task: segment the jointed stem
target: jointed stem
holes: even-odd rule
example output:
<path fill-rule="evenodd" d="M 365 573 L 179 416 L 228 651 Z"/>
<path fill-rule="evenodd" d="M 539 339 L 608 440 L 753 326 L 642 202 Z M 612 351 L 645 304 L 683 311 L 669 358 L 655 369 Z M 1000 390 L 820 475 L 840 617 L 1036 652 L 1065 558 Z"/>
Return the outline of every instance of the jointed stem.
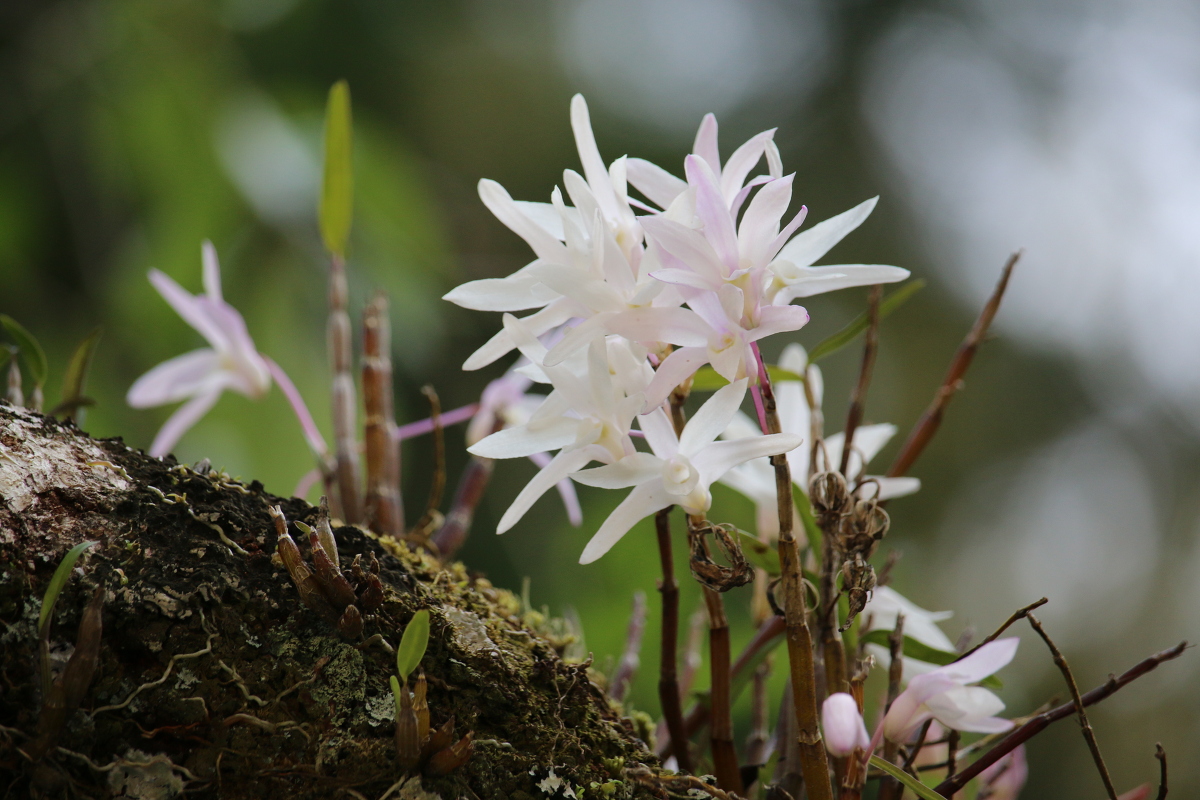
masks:
<path fill-rule="evenodd" d="M 351 324 L 348 312 L 348 291 L 344 260 L 336 255 L 332 257 L 329 284 L 329 317 L 327 327 L 327 338 L 332 378 L 332 411 L 333 417 L 335 470 L 338 488 L 336 509 L 348 524 L 356 524 L 362 522 L 362 509 L 359 490 L 359 464 L 357 444 L 355 438 L 356 404 L 354 379 L 352 373 Z"/>
<path fill-rule="evenodd" d="M 404 524 L 400 482 L 400 445 L 394 438 L 394 406 L 390 352 L 391 345 L 387 297 L 379 292 L 370 302 L 364 311 L 362 380 L 365 412 L 365 440 L 367 483 L 365 516 L 372 529 L 381 534 L 399 537 L 404 533 Z"/>
<path fill-rule="evenodd" d="M 659 586 L 662 603 L 662 618 L 660 674 L 658 687 L 660 703 L 669 734 L 678 769 L 685 772 L 692 771 L 688 749 L 688 739 L 683 723 L 681 699 L 677 678 L 677 657 L 679 602 L 679 589 L 675 579 L 670 532 L 670 506 L 658 512 L 655 517 L 656 530 L 663 576 Z"/>

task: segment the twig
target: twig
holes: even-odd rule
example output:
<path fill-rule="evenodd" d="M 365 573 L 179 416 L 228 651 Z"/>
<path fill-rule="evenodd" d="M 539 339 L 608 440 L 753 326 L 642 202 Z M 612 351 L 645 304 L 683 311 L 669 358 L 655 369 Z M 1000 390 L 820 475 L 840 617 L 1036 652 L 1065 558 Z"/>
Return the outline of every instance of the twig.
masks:
<path fill-rule="evenodd" d="M 688 738 L 683 724 L 681 692 L 677 680 L 679 589 L 675 578 L 670 531 L 670 514 L 672 506 L 659 511 L 655 517 L 657 540 L 663 577 L 659 584 L 662 609 L 660 673 L 658 688 L 660 703 L 670 738 L 671 749 L 676 759 L 677 768 L 684 772 L 691 772 L 691 765 L 688 750 Z"/>
<path fill-rule="evenodd" d="M 947 758 L 946 756 L 947 769 L 946 780 L 952 779 L 957 771 L 958 751 L 961 738 L 960 732 L 953 728 L 947 736 Z"/>
<path fill-rule="evenodd" d="M 972 329 L 960 345 L 952 361 L 947 373 L 932 402 L 913 428 L 888 472 L 888 477 L 897 477 L 906 474 L 930 441 L 940 425 L 946 408 L 953 397 L 962 387 L 962 381 L 998 310 L 1013 269 L 1022 255 L 1022 250 L 1011 255 L 1004 267 L 998 283 L 992 295 L 984 306 Z"/>
<path fill-rule="evenodd" d="M 1016 748 L 1041 732 L 1052 723 L 1073 715 L 1076 711 L 1076 704 L 1070 701 L 1035 717 L 1011 732 L 978 759 L 967 767 L 952 780 L 944 781 L 936 787 L 935 791 L 949 798 L 985 769 Z M 1102 701 L 1133 681 L 1152 671 L 1161 664 L 1179 657 L 1189 646 L 1185 640 L 1174 647 L 1162 651 L 1146 658 L 1119 676 L 1110 676 L 1108 681 L 1081 696 L 1082 705 L 1086 707 Z"/>
<path fill-rule="evenodd" d="M 721 594 L 707 586 L 702 586 L 703 594 L 709 618 L 710 667 L 711 678 L 710 711 L 711 717 L 710 736 L 714 765 L 714 771 L 719 785 L 724 790 L 741 794 L 743 790 L 739 763 L 733 741 L 733 730 L 731 701 L 732 677 L 729 626 Z M 699 536 L 706 523 L 702 516 L 688 515 L 689 536 Z"/>
<path fill-rule="evenodd" d="M 866 331 L 864 348 L 859 377 L 851 396 L 844 432 L 844 443 L 839 470 L 849 481 L 855 477 L 846 475 L 853 444 L 855 432 L 862 419 L 867 391 L 871 378 L 877 351 L 879 326 L 879 306 L 882 295 L 882 285 L 875 285 L 871 290 L 869 297 L 868 316 L 868 326 Z"/>
<path fill-rule="evenodd" d="M 1043 627 L 1039 620 L 1032 614 L 1026 614 L 1029 623 L 1044 641 L 1051 652 L 1054 662 L 1062 673 L 1067 684 L 1075 706 L 1081 728 L 1110 799 L 1117 800 L 1117 794 L 1106 764 L 1101 753 L 1093 730 L 1088 719 L 1076 681 L 1065 658 Z M 953 779 L 953 768 L 947 779 Z"/>
<path fill-rule="evenodd" d="M 826 751 L 820 732 L 812 635 L 807 622 L 807 602 L 797 542 L 793 532 L 794 511 L 790 470 L 786 455 L 777 455 L 770 459 L 775 470 L 779 525 L 778 553 L 780 558 L 790 671 L 799 743 L 801 767 L 809 800 L 832 800 L 833 794 Z M 760 385 L 753 390 L 761 395 L 768 427 L 764 434 L 781 432 L 781 424 L 768 373 L 756 345 L 752 346 L 758 363 Z"/>
<path fill-rule="evenodd" d="M 908 751 L 902 766 L 903 770 L 911 774 L 915 774 L 913 765 L 921 750 L 926 744 L 926 740 L 933 721 L 934 720 L 930 719 L 923 723 L 919 731 L 916 741 Z"/>
<path fill-rule="evenodd" d="M 337 496 L 340 515 L 349 524 L 361 523 L 362 515 L 358 481 L 359 471 L 358 450 L 355 440 L 356 406 L 354 379 L 352 373 L 351 323 L 348 311 L 348 290 L 344 259 L 338 255 L 332 255 L 328 293 L 329 315 L 327 325 L 327 341 L 332 375 L 332 404 L 335 462 L 338 490 Z"/>
<path fill-rule="evenodd" d="M 995 640 L 1006 630 L 1016 622 L 1028 616 L 1031 611 L 1047 603 L 1049 598 L 1043 597 L 1038 600 L 1017 610 L 1002 624 L 991 634 L 974 647 L 964 653 L 955 660 L 961 660 L 972 654 L 982 646 Z"/>
<path fill-rule="evenodd" d="M 366 521 L 374 531 L 398 538 L 404 533 L 404 525 L 400 481 L 400 446 L 393 436 L 395 421 L 391 358 L 391 340 L 387 297 L 379 291 L 368 304 L 363 315 L 363 344 L 362 381 L 365 416 L 366 493 L 365 504 Z"/>
<path fill-rule="evenodd" d="M 624 651 L 611 680 L 608 693 L 613 700 L 622 703 L 640 663 L 640 654 L 647 613 L 646 595 L 639 591 L 634 594 L 632 608 Z"/>
<path fill-rule="evenodd" d="M 1160 779 L 1157 800 L 1165 800 L 1168 794 L 1168 774 L 1167 757 L 1164 749 L 1160 743 L 1156 743 L 1156 750 L 1155 757 L 1160 761 Z"/>
<path fill-rule="evenodd" d="M 440 517 L 438 510 L 441 502 L 446 480 L 444 431 L 440 418 L 440 402 L 437 394 L 432 386 L 427 385 L 420 389 L 430 402 L 433 423 L 434 455 L 434 468 L 427 508 L 424 514 L 412 528 L 409 535 L 423 541 L 429 538 Z"/>
<path fill-rule="evenodd" d="M 885 714 L 901 693 L 903 673 L 904 613 L 898 613 L 893 629 L 888 638 L 889 646 L 889 660 L 887 701 L 885 708 Z M 894 778 L 885 775 L 880 783 L 879 796 L 880 800 L 899 800 L 905 788 Z M 892 763 L 896 763 L 899 745 L 889 739 L 884 740 L 884 759 Z"/>

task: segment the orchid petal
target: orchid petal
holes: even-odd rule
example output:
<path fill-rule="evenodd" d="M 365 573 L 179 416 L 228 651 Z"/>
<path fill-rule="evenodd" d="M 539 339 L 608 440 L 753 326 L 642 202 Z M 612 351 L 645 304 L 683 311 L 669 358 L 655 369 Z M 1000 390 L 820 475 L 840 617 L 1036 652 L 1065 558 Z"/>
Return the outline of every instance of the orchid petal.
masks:
<path fill-rule="evenodd" d="M 197 396 L 177 409 L 158 432 L 148 452 L 152 457 L 162 457 L 167 455 L 185 433 L 209 411 L 220 397 L 221 391 L 217 389 Z"/>
<path fill-rule="evenodd" d="M 665 210 L 687 187 L 686 182 L 651 162 L 638 158 L 629 158 L 627 162 L 627 175 L 630 183 L 652 202 Z"/>
<path fill-rule="evenodd" d="M 470 310 L 509 312 L 542 307 L 562 295 L 544 284 L 538 277 L 528 275 L 514 276 L 504 278 L 475 280 L 462 284 L 444 295 L 443 299 Z"/>
<path fill-rule="evenodd" d="M 718 145 L 718 124 L 714 114 L 708 113 L 703 118 L 694 140 L 692 152 L 706 161 L 714 173 L 719 172 L 721 168 Z"/>
<path fill-rule="evenodd" d="M 633 486 L 655 478 L 661 474 L 664 463 L 663 459 L 647 453 L 634 453 L 614 463 L 577 472 L 570 477 L 575 481 L 588 486 L 606 489 L 618 489 Z"/>
<path fill-rule="evenodd" d="M 230 341 L 218 322 L 212 319 L 208 312 L 212 306 L 201 302 L 206 298 L 193 296 L 172 279 L 157 269 L 152 269 L 149 273 L 149 281 L 181 318 L 197 331 L 218 351 L 229 350 Z"/>
<path fill-rule="evenodd" d="M 738 246 L 741 253 L 753 266 L 765 266 L 774 254 L 768 252 L 769 245 L 779 233 L 780 221 L 791 201 L 794 174 L 772 181 L 761 188 L 751 201 L 742 217 L 737 234 Z"/>
<path fill-rule="evenodd" d="M 483 458 L 502 459 L 530 456 L 535 453 L 559 449 L 572 444 L 575 440 L 579 421 L 568 418 L 562 418 L 550 424 L 531 427 L 527 425 L 504 429 L 488 435 L 467 449 L 469 453 Z"/>
<path fill-rule="evenodd" d="M 679 451 L 679 442 L 672 422 L 663 407 L 656 407 L 653 411 L 638 417 L 639 427 L 643 432 L 652 451 L 661 459 L 668 459 L 676 455 Z"/>
<path fill-rule="evenodd" d="M 679 439 L 679 452 L 691 458 L 705 446 L 713 442 L 727 427 L 744 400 L 748 382 L 744 379 L 729 384 L 716 391 L 701 407 L 686 424 Z"/>
<path fill-rule="evenodd" d="M 868 217 L 878 201 L 878 197 L 874 197 L 844 212 L 826 220 L 799 234 L 780 251 L 779 258 L 790 261 L 798 266 L 804 267 L 812 265 L 848 234 L 857 228 Z"/>
<path fill-rule="evenodd" d="M 580 558 L 580 564 L 592 563 L 606 553 L 639 521 L 661 509 L 673 504 L 674 500 L 666 491 L 660 479 L 636 486 L 608 517 L 586 546 Z"/>
<path fill-rule="evenodd" d="M 703 159 L 690 154 L 685 160 L 685 171 L 689 185 L 696 189 L 696 213 L 703 224 L 703 234 L 729 272 L 737 270 L 739 262 L 738 241 L 733 219 L 714 173 Z"/>
<path fill-rule="evenodd" d="M 497 533 L 503 533 L 512 528 L 544 493 L 568 476 L 596 458 L 602 448 L 585 447 L 560 452 L 523 488 L 503 515 L 497 527 Z"/>
<path fill-rule="evenodd" d="M 211 299 L 218 302 L 222 301 L 221 280 L 219 263 L 215 247 L 208 239 L 202 242 L 202 265 L 203 285 L 207 296 Z"/>
<path fill-rule="evenodd" d="M 766 306 L 760 309 L 760 318 L 758 326 L 748 332 L 751 341 L 757 341 L 763 338 L 777 333 L 798 330 L 809 322 L 809 314 L 802 306 Z"/>
<path fill-rule="evenodd" d="M 728 205 L 741 189 L 748 174 L 765 152 L 768 142 L 772 141 L 776 129 L 771 129 L 757 134 L 735 150 L 720 170 L 720 180 L 722 193 Z"/>
<path fill-rule="evenodd" d="M 735 466 L 754 459 L 786 453 L 797 447 L 803 442 L 803 438 L 796 434 L 780 433 L 751 438 L 714 442 L 691 458 L 692 463 L 701 474 L 703 483 L 710 485 Z"/>
<path fill-rule="evenodd" d="M 674 351 L 659 365 L 652 380 L 645 390 L 647 408 L 654 408 L 664 403 L 673 390 L 709 360 L 707 349 L 703 347 L 683 347 Z"/>
<path fill-rule="evenodd" d="M 176 402 L 186 398 L 208 393 L 225 386 L 226 380 L 220 367 L 220 358 L 217 352 L 209 348 L 202 348 L 173 358 L 159 364 L 136 380 L 127 393 L 126 402 L 134 408 L 146 408 Z"/>
<path fill-rule="evenodd" d="M 536 313 L 520 319 L 525 327 L 536 336 L 544 333 L 576 316 L 577 305 L 561 297 Z M 500 330 L 491 339 L 473 353 L 463 364 L 462 369 L 466 371 L 476 370 L 489 365 L 513 350 L 516 346 L 507 330 Z"/>
<path fill-rule="evenodd" d="M 561 241 L 532 219 L 526 215 L 501 185 L 493 180 L 481 179 L 478 184 L 478 194 L 485 205 L 499 221 L 523 239 L 540 258 L 553 263 L 563 262 L 566 258 L 566 249 Z"/>
<path fill-rule="evenodd" d="M 664 342 L 686 347 L 706 346 L 712 331 L 711 327 L 692 310 L 679 307 L 653 307 L 627 310 L 618 314 L 609 323 L 609 330 L 635 342 Z"/>

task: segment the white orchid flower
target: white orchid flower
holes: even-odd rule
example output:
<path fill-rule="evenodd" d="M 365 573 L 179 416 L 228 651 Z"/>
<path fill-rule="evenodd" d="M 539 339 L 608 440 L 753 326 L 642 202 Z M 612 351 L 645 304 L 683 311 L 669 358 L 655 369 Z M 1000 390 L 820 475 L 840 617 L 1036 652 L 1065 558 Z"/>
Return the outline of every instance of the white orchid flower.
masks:
<path fill-rule="evenodd" d="M 150 448 L 150 454 L 157 457 L 165 456 L 188 429 L 212 408 L 223 391 L 228 389 L 256 399 L 264 396 L 271 386 L 272 364 L 258 353 L 239 312 L 222 299 L 219 264 L 212 243 L 205 241 L 202 248 L 204 294 L 193 296 L 159 270 L 150 270 L 149 280 L 175 311 L 207 340 L 210 345 L 163 362 L 139 378 L 128 391 L 127 402 L 135 408 L 146 408 L 188 399 L 163 425 Z"/>
<path fill-rule="evenodd" d="M 802 443 L 799 435 L 782 433 L 751 440 L 715 441 L 739 407 L 745 395 L 747 382 L 744 378 L 718 390 L 689 421 L 678 438 L 665 411 L 660 406 L 638 420 L 653 453 L 633 453 L 608 465 L 571 474 L 573 479 L 586 485 L 612 489 L 635 487 L 609 516 L 585 548 L 579 563 L 590 563 L 603 555 L 640 520 L 663 508 L 678 504 L 690 515 L 703 515 L 711 505 L 710 486 L 734 466 L 752 459 L 788 452 Z"/>
<path fill-rule="evenodd" d="M 815 267 L 811 266 L 848 234 L 860 226 L 870 214 L 879 200 L 875 197 L 799 233 L 781 249 L 770 265 L 769 281 L 765 289 L 765 302 L 786 306 L 796 299 L 852 287 L 898 282 L 907 278 L 910 271 L 895 266 L 854 264 Z"/>
<path fill-rule="evenodd" d="M 904 742 L 926 719 L 935 719 L 947 728 L 968 732 L 995 733 L 1006 731 L 1013 727 L 1013 722 L 994 716 L 1004 708 L 1004 703 L 993 693 L 982 687 L 972 685 L 990 676 L 1009 663 L 1015 655 L 1020 640 L 1013 637 L 987 643 L 971 654 L 953 663 L 914 677 L 892 704 L 881 725 L 882 735 L 893 742 Z"/>
<path fill-rule="evenodd" d="M 472 454 L 487 458 L 526 457 L 553 450 L 560 450 L 522 490 L 501 519 L 496 532 L 502 533 L 510 529 L 548 489 L 592 461 L 611 463 L 635 452 L 629 431 L 644 402 L 640 392 L 627 397 L 620 387 L 635 379 L 621 375 L 615 381 L 604 341 L 598 340 L 589 348 L 586 375 L 577 375 L 564 366 L 542 368 L 554 388 L 525 424 L 498 431 L 467 448 Z M 519 320 L 506 313 L 504 324 L 512 339 L 533 364 L 541 363 L 546 349 Z"/>
<path fill-rule="evenodd" d="M 824 740 L 830 753 L 836 757 L 846 757 L 852 755 L 855 750 L 864 750 L 870 745 L 870 738 L 856 700 L 849 693 L 840 692 L 829 695 L 823 703 L 821 717 Z"/>
<path fill-rule="evenodd" d="M 875 630 L 894 631 L 899 613 L 904 615 L 904 635 L 931 648 L 945 652 L 954 652 L 954 644 L 937 624 L 952 617 L 953 611 L 932 612 L 922 608 L 888 586 L 881 586 L 874 589 L 859 618 L 864 622 L 859 635 Z M 903 655 L 903 675 L 905 679 L 934 670 L 936 665 Z M 873 644 L 866 644 L 867 651 L 886 669 L 890 662 L 889 648 Z"/>

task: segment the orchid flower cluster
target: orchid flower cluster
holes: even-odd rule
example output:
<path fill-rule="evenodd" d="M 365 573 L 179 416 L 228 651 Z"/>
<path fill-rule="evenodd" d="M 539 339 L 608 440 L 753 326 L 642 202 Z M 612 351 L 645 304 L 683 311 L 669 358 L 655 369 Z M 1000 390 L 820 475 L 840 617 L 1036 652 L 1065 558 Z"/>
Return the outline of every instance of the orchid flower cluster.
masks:
<path fill-rule="evenodd" d="M 322 478 L 336 515 L 448 558 L 461 545 L 496 459 L 530 458 L 540 469 L 502 514 L 496 532 L 512 530 L 550 488 L 558 489 L 573 525 L 583 521 L 573 484 L 629 491 L 587 541 L 579 562 L 599 560 L 643 519 L 655 514 L 663 577 L 663 660 L 659 690 L 667 739 L 659 751 L 676 770 L 691 771 L 692 754 L 675 667 L 679 599 L 671 561 L 670 509 L 685 512 L 693 572 L 702 583 L 711 634 L 710 748 L 718 785 L 730 795 L 746 791 L 732 737 L 731 659 L 722 592 L 755 580 L 757 648 L 788 633 L 792 694 L 779 712 L 776 783 L 792 796 L 861 798 L 869 764 L 912 784 L 895 763 L 906 748 L 909 766 L 927 755 L 930 729 L 994 736 L 1014 727 L 999 715 L 1005 704 L 983 684 L 1015 657 L 1017 638 L 995 638 L 964 654 L 938 626 L 950 613 L 925 611 L 877 579 L 870 560 L 891 523 L 882 504 L 919 490 L 919 480 L 903 475 L 932 433 L 916 428 L 887 474 L 869 475 L 867 466 L 897 432 L 893 424 L 860 424 L 862 397 L 855 395 L 843 433 L 824 434 L 822 371 L 799 343 L 786 343 L 776 365 L 767 365 L 760 348 L 768 336 L 799 332 L 810 316 L 795 300 L 845 288 L 872 286 L 861 389 L 865 393 L 881 309 L 881 286 L 908 278 L 905 268 L 867 264 L 815 265 L 876 206 L 873 198 L 807 229 L 805 207 L 790 215 L 795 174 L 786 174 L 771 129 L 752 137 L 722 161 L 715 116 L 705 116 L 679 176 L 644 160 L 622 156 L 606 165 L 595 142 L 585 99 L 574 96 L 569 114 L 583 173 L 568 168 L 547 202 L 516 201 L 495 181 L 480 180 L 479 197 L 496 218 L 530 245 L 534 260 L 507 277 L 470 281 L 444 296 L 463 308 L 502 313 L 500 330 L 465 361 L 464 370 L 478 370 L 516 354 L 506 373 L 486 385 L 479 402 L 398 427 L 393 420 L 386 298 L 375 297 L 364 316 L 362 380 L 367 425 L 361 446 L 351 430 L 355 414 L 345 271 L 345 245 L 349 230 L 349 103 L 344 84 L 331 91 L 321 223 L 331 260 L 329 333 L 334 392 L 334 447 L 328 447 L 294 385 L 274 361 L 257 351 L 240 314 L 223 299 L 216 250 L 206 242 L 202 251 L 204 294 L 195 296 L 156 270 L 149 279 L 164 298 L 210 345 L 156 366 L 129 389 L 128 403 L 144 407 L 186 400 L 161 429 L 149 452 L 163 457 L 228 388 L 257 399 L 277 383 L 290 403 L 319 465 L 301 486 Z M 419 523 L 407 529 L 399 494 L 399 440 L 468 420 L 467 445 L 474 459 L 464 472 L 449 515 L 437 512 L 437 494 Z M 977 773 L 992 796 L 1016 799 L 1026 775 L 1024 751 L 1015 744 Z M 747 497 L 755 505 L 757 537 L 709 521 L 717 481 Z M 866 679 L 877 663 L 888 669 L 888 695 L 870 735 L 863 713 Z M 1009 263 L 995 297 L 972 336 L 982 337 L 1015 261 Z M 765 675 L 755 672 L 755 715 L 765 717 Z M 357 499 L 359 451 L 366 453 L 366 501 Z M 723 568 L 710 559 L 710 535 L 735 565 Z M 953 371 L 938 397 L 943 409 L 962 375 Z M 760 560 L 749 570 L 740 542 L 752 542 Z M 709 397 L 686 412 L 690 393 L 711 390 Z M 742 412 L 750 393 L 754 415 Z"/>

